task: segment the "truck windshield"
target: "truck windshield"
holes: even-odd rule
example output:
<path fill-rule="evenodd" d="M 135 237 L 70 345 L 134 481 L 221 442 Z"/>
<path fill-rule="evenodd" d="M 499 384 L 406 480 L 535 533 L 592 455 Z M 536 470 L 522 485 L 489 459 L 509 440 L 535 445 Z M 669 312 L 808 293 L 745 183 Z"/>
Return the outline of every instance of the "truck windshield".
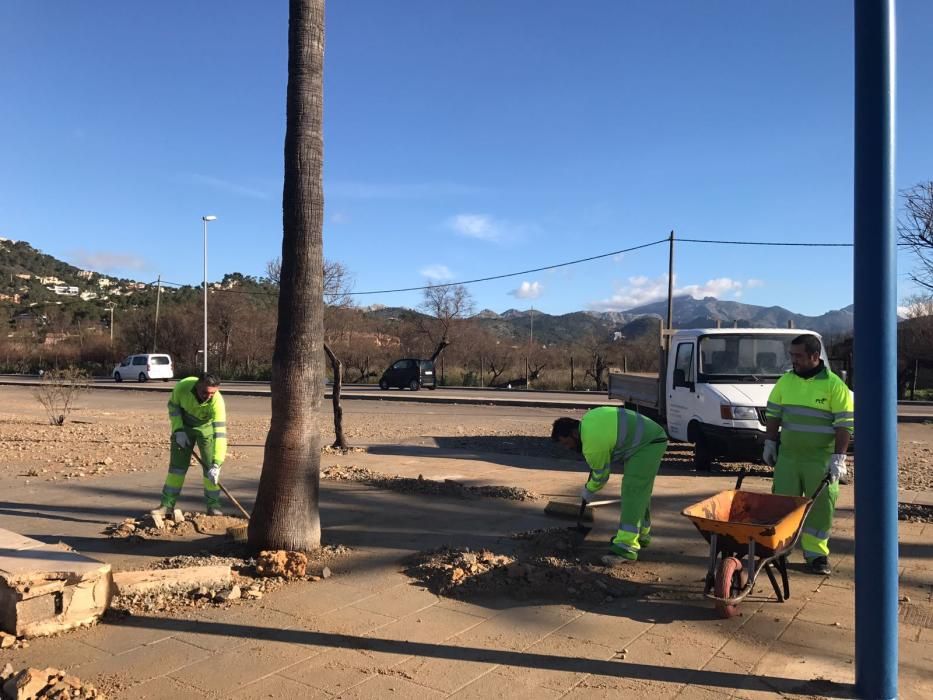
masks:
<path fill-rule="evenodd" d="M 790 334 L 771 335 L 759 334 L 719 334 L 701 337 L 699 344 L 700 373 L 710 379 L 722 378 L 724 379 L 747 378 L 751 380 L 774 381 L 791 368 L 788 352 L 790 342 L 794 336 Z"/>

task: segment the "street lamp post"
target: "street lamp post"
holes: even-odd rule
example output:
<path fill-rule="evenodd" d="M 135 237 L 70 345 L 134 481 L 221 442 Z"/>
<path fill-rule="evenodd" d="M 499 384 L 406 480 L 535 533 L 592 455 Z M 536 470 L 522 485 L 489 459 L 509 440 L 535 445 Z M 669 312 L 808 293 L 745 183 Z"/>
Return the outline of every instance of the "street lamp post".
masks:
<path fill-rule="evenodd" d="M 203 228 L 203 353 L 203 371 L 207 372 L 208 366 L 207 362 L 208 324 L 207 299 L 207 230 L 208 222 L 216 220 L 217 217 L 213 215 L 202 216 Z"/>

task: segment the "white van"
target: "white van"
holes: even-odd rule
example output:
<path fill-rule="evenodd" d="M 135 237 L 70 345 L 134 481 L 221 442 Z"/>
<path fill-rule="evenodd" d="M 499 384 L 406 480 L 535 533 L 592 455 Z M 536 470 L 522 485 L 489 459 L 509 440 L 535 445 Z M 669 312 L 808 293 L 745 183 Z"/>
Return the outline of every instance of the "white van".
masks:
<path fill-rule="evenodd" d="M 168 355 L 164 354 L 139 354 L 126 357 L 114 369 L 112 375 L 116 382 L 120 382 L 126 379 L 134 379 L 143 382 L 153 379 L 160 379 L 167 382 L 174 377 L 172 358 Z"/>

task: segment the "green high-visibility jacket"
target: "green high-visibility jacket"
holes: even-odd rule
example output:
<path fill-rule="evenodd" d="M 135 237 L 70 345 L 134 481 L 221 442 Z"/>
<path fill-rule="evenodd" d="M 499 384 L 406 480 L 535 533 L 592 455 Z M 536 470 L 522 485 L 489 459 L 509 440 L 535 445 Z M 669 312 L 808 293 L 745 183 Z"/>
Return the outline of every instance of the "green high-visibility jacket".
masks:
<path fill-rule="evenodd" d="M 838 427 L 854 433 L 854 401 L 851 393 L 840 377 L 825 367 L 813 377 L 805 379 L 792 372 L 785 373 L 776 383 L 769 397 L 766 412 L 766 417 L 781 420 L 780 450 L 782 456 L 797 463 L 810 461 L 826 463 L 835 448 L 835 433 Z"/>
<path fill-rule="evenodd" d="M 610 467 L 612 463 L 624 463 L 638 450 L 649 443 L 666 441 L 667 437 L 664 430 L 660 425 L 638 413 L 619 407 L 604 406 L 592 409 L 583 416 L 580 425 L 580 433 L 583 455 L 591 471 L 586 487 L 591 492 L 599 491 L 607 482 L 611 474 Z"/>
<path fill-rule="evenodd" d="M 225 403 L 220 391 L 215 392 L 212 398 L 204 402 L 200 402 L 195 392 L 195 386 L 199 378 L 193 376 L 182 379 L 175 385 L 168 402 L 168 409 L 172 433 L 184 429 L 198 433 L 206 438 L 213 438 L 213 462 L 219 465 L 224 462 L 227 447 Z"/>

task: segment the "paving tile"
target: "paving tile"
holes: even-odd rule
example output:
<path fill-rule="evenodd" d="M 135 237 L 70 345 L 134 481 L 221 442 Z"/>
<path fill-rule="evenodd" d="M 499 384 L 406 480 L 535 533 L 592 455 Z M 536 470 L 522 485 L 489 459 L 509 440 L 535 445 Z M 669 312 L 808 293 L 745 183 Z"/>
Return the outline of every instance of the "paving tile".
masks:
<path fill-rule="evenodd" d="M 656 634 L 652 631 L 640 637 L 627 647 L 626 663 L 642 664 L 651 666 L 687 669 L 701 669 L 717 652 L 720 647 L 699 642 L 689 637 L 673 637 Z"/>
<path fill-rule="evenodd" d="M 808 687 L 808 682 L 819 680 L 845 684 L 854 684 L 854 664 L 851 657 L 838 655 L 826 650 L 819 650 L 779 641 L 762 657 L 757 665 L 754 674 L 770 688 L 785 693 L 798 693 L 817 692 L 816 688 Z"/>
<path fill-rule="evenodd" d="M 338 695 L 363 682 L 374 675 L 389 674 L 404 661 L 406 657 L 370 653 L 362 650 L 338 650 L 302 661 L 280 672 L 283 677 Z"/>
<path fill-rule="evenodd" d="M 209 656 L 211 652 L 179 640 L 171 638 L 133 649 L 122 654 L 110 656 L 80 666 L 80 674 L 82 678 L 92 679 L 100 676 L 119 675 L 135 683 L 149 680 L 197 662 Z"/>
<path fill-rule="evenodd" d="M 211 651 L 223 649 L 228 650 L 235 648 L 247 642 L 251 634 L 253 625 L 241 626 L 240 620 L 244 610 L 214 609 L 200 610 L 196 618 L 186 622 L 183 629 L 174 633 L 174 638 Z"/>
<path fill-rule="evenodd" d="M 543 700 L 559 698 L 563 696 L 559 691 L 533 686 L 520 685 L 510 681 L 510 679 L 495 672 L 482 676 L 448 697 L 458 700 L 489 700 L 489 698 L 507 698 L 511 700 Z"/>
<path fill-rule="evenodd" d="M 463 646 L 493 649 L 521 650 L 556 631 L 580 616 L 581 612 L 566 606 L 536 606 L 538 607 L 517 608 L 503 613 L 455 637 L 457 643 Z"/>
<path fill-rule="evenodd" d="M 488 650 L 465 650 L 452 646 L 450 650 L 450 658 L 415 656 L 401 663 L 397 668 L 406 673 L 415 683 L 447 693 L 451 693 L 472 682 L 496 668 L 497 663 L 486 660 L 493 654 Z"/>
<path fill-rule="evenodd" d="M 855 621 L 854 608 L 844 605 L 834 605 L 811 600 L 801 609 L 796 618 L 795 622 L 800 620 L 825 625 L 829 627 L 839 627 L 850 630 L 854 630 Z M 832 629 L 827 631 L 832 634 Z"/>
<path fill-rule="evenodd" d="M 71 670 L 82 665 L 111 656 L 109 652 L 87 644 L 75 637 L 59 638 L 40 638 L 29 640 L 30 647 L 23 649 L 12 649 L 3 650 L 1 657 L 4 665 L 8 662 L 16 668 L 33 666 L 43 668 L 49 666 L 50 660 L 54 659 L 55 667 L 64 670 Z"/>
<path fill-rule="evenodd" d="M 117 700 L 163 700 L 167 698 L 199 700 L 210 696 L 186 684 L 181 683 L 170 677 L 163 676 L 122 690 L 112 694 L 108 693 L 108 697 Z"/>
<path fill-rule="evenodd" d="M 587 662 L 594 661 L 607 661 L 615 657 L 616 650 L 589 641 L 557 634 L 552 634 L 525 650 L 521 656 L 530 662 L 526 665 L 511 664 L 497 669 L 496 673 L 522 685 L 545 688 L 566 692 L 570 690 L 592 672 Z"/>
<path fill-rule="evenodd" d="M 409 615 L 402 619 L 372 632 L 369 636 L 386 639 L 426 643 L 434 643 L 446 640 L 485 622 L 483 618 L 460 612 L 435 606 Z"/>
<path fill-rule="evenodd" d="M 592 612 L 588 612 L 561 628 L 560 634 L 574 638 L 582 639 L 619 651 L 639 636 L 654 627 L 653 623 L 636 620 L 631 618 Z"/>
<path fill-rule="evenodd" d="M 368 679 L 362 683 L 339 695 L 339 700 L 371 700 L 375 698 L 397 697 L 409 700 L 432 700 L 444 698 L 446 694 L 416 684 L 402 677 L 393 675 L 378 675 Z"/>
<path fill-rule="evenodd" d="M 620 698 L 642 698 L 646 700 L 667 700 L 675 698 L 684 687 L 684 683 L 677 683 L 629 678 L 606 679 L 602 677 L 585 680 L 568 693 L 562 696 L 562 700 L 616 700 Z"/>
<path fill-rule="evenodd" d="M 144 623 L 129 625 L 106 622 L 98 625 L 91 629 L 82 639 L 84 643 L 114 654 L 125 652 L 134 648 L 166 639 L 176 634 L 177 632 L 160 628 L 145 627 Z"/>
<path fill-rule="evenodd" d="M 787 628 L 780 637 L 780 641 L 785 643 L 850 657 L 854 655 L 854 646 L 855 642 L 854 631 L 842 628 L 836 628 L 811 622 L 795 619 Z"/>
<path fill-rule="evenodd" d="M 396 622 L 396 618 L 390 617 L 374 612 L 359 609 L 354 604 L 317 616 L 310 621 L 303 621 L 302 628 L 328 634 L 349 635 L 359 636 L 373 630 L 382 629 Z"/>
<path fill-rule="evenodd" d="M 358 608 L 395 618 L 401 618 L 407 615 L 437 604 L 438 596 L 419 586 L 414 586 L 410 584 L 402 584 L 386 591 L 361 600 L 354 604 Z"/>
<path fill-rule="evenodd" d="M 371 595 L 371 593 L 330 580 L 322 582 L 299 582 L 268 594 L 263 600 L 267 607 L 280 611 L 308 619 L 354 603 Z"/>
<path fill-rule="evenodd" d="M 322 700 L 332 697 L 329 693 L 289 679 L 279 675 L 272 675 L 249 684 L 229 696 L 238 700 L 258 700 L 268 698 L 292 698 L 296 700 Z"/>
<path fill-rule="evenodd" d="M 307 658 L 312 654 L 319 655 L 316 650 L 309 650 L 306 646 L 274 641 L 250 641 L 232 650 L 214 654 L 206 659 L 168 674 L 174 678 L 202 690 L 220 693 L 225 695 L 262 677 L 276 672 Z"/>
<path fill-rule="evenodd" d="M 488 619 L 518 606 L 514 599 L 503 596 L 485 598 L 469 601 L 440 597 L 437 603 L 437 607 L 445 608 Z"/>

